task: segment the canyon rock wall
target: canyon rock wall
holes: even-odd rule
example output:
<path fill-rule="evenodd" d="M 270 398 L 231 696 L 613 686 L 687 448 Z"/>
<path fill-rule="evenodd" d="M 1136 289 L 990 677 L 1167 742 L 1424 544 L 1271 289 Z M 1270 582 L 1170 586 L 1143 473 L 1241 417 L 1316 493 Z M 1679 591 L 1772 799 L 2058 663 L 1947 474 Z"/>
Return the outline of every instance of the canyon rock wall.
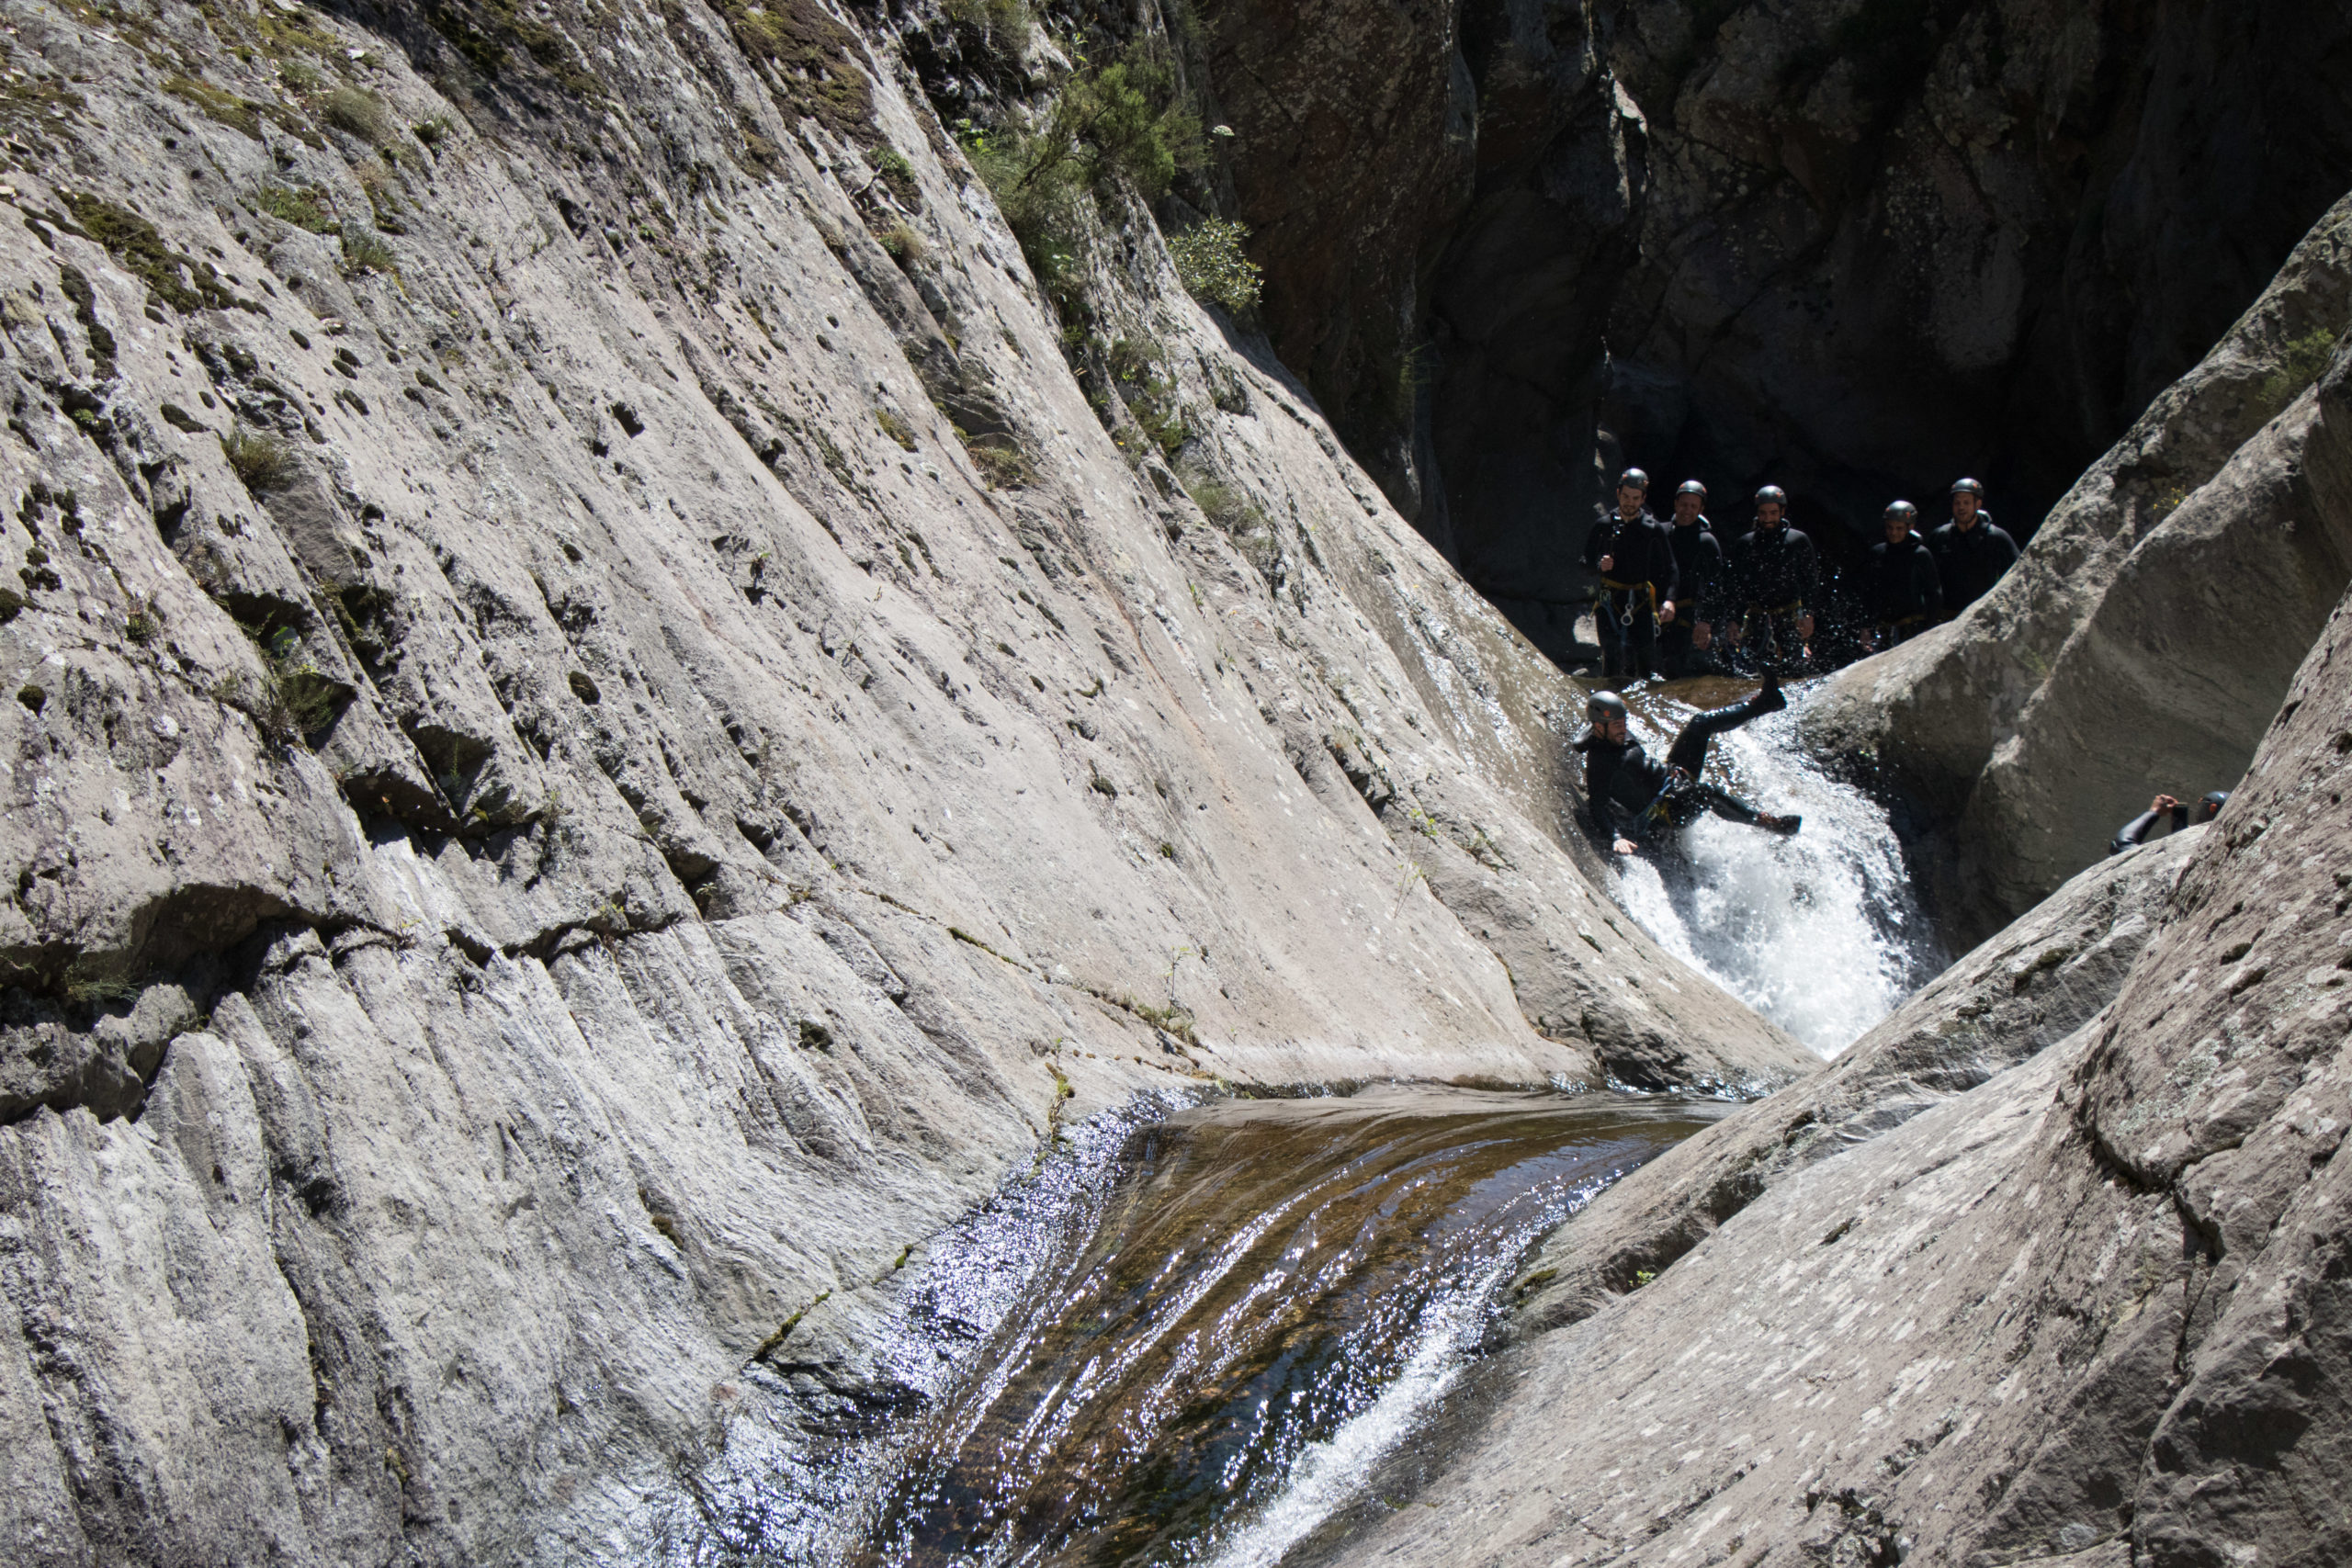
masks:
<path fill-rule="evenodd" d="M 2352 198 L 2345 198 L 2300 243 L 2277 278 L 2192 373 L 2165 391 L 2054 510 L 2015 570 L 1962 617 L 1896 649 L 1839 671 L 1804 705 L 1800 727 L 1810 747 L 1864 766 L 1924 806 L 1932 842 L 1951 852 L 1917 854 L 1946 919 L 1970 934 L 1998 927 L 2103 853 L 2111 834 L 2159 792 L 2188 797 L 2233 785 L 2262 739 L 2303 656 L 2352 576 L 2352 367 L 2341 344 L 2352 322 Z"/>
<path fill-rule="evenodd" d="M 1770 478 L 1796 491 L 1800 519 L 1833 546 L 1871 541 L 1883 502 L 1905 493 L 1939 513 L 1944 487 L 1964 471 L 1992 482 L 1996 513 L 2021 533 L 2231 325 L 2340 190 L 2352 143 L 2352 6 L 2270 0 L 2254 6 L 1996 5 L 1978 0 L 1839 0 L 1690 6 L 1672 0 L 1478 0 L 1400 7 L 1326 1 L 1203 8 L 1238 139 L 1231 176 L 1267 269 L 1272 334 L 1391 495 L 1531 637 L 1565 657 L 1598 467 L 1635 462 L 1671 480 L 1697 473 L 1716 487 L 1714 517 L 1744 526 L 1747 489 Z"/>
<path fill-rule="evenodd" d="M 2352 784 L 2352 601 L 2311 650 L 2228 815 L 2177 851 L 2157 846 L 2069 887 L 2065 925 L 2168 853 L 2186 856 L 2176 884 L 2154 883 L 2162 912 L 2113 1001 L 2063 1041 L 1904 1122 L 1919 1068 L 1805 1099 L 1838 1122 L 1813 1136 L 1778 1099 L 1747 1109 L 1692 1144 L 1681 1176 L 1716 1156 L 1765 1188 L 1679 1259 L 1553 1300 L 1573 1322 L 1517 1348 L 1490 1377 L 1494 1409 L 1459 1448 L 1428 1457 L 1428 1484 L 1329 1554 L 1338 1562 L 1407 1563 L 2052 1563 L 2072 1568 L 2190 1568 L 2245 1562 L 2317 1568 L 2352 1553 L 2336 1492 L 2352 1424 L 2352 1311 L 2343 1213 L 2352 1183 L 2340 1150 L 2352 1116 L 2352 903 L 2345 793 Z M 1596 1201 L 1553 1245 L 1573 1271 L 1582 1232 L 1603 1260 L 1628 1234 L 1682 1211 L 1668 1158 Z M 1864 1079 L 1898 1061 L 1919 1029 L 1949 1035 L 1966 1066 L 1984 987 L 1967 982 L 1928 996 L 1856 1070 Z M 2046 940 L 2039 913 L 2018 940 Z"/>
<path fill-rule="evenodd" d="M 893 39 L 814 5 L 387 8 L 128 6 L 99 13 L 11 0 L 0 121 L 0 493 L 13 586 L 0 599 L 6 854 L 0 1003 L 0 1552 L 13 1562 L 485 1562 L 607 1556 L 634 1497 L 708 1451 L 754 1359 L 788 1359 L 806 1308 L 875 1278 L 1079 1117 L 1141 1093 L 1379 1077 L 1769 1088 L 1809 1069 L 1808 1055 L 1655 947 L 1596 891 L 1561 776 L 1577 694 L 1405 525 L 1259 341 L 1231 339 L 1182 293 L 1141 206 L 1112 197 L 1091 285 L 1102 325 L 1146 347 L 1187 432 L 1180 461 L 1226 487 L 1213 523 L 1114 400 L 1090 406 L 1022 255 Z"/>

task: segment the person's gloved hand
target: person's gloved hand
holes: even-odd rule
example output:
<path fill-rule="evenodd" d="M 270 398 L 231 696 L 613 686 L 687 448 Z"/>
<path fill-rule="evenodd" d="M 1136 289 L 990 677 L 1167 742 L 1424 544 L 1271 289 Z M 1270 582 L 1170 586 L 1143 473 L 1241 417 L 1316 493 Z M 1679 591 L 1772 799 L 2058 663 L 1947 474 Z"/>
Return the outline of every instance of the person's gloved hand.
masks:
<path fill-rule="evenodd" d="M 1662 603 L 1658 617 L 1661 625 L 1671 624 L 1675 618 L 1675 605 L 1671 600 Z"/>

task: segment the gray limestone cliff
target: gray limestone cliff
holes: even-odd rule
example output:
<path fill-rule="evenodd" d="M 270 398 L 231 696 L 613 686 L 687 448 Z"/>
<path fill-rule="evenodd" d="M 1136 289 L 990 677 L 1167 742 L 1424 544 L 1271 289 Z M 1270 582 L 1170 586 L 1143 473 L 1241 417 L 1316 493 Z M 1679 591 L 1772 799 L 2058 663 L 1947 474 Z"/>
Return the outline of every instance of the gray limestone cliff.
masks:
<path fill-rule="evenodd" d="M 69 7 L 11 0 L 0 111 L 0 509 L 10 588 L 0 598 L 0 834 L 12 880 L 0 919 L 0 1540 L 10 1562 L 472 1562 L 599 1555 L 631 1498 L 709 1451 L 747 1361 L 776 1350 L 812 1302 L 874 1279 L 1079 1117 L 1145 1092 L 1382 1077 L 1770 1089 L 1813 1059 L 1649 942 L 1600 895 L 1561 778 L 1578 694 L 1401 520 L 1272 355 L 1186 298 L 1142 204 L 1108 187 L 1088 279 L 1091 329 L 1152 367 L 1114 400 L 1073 373 L 1065 326 L 920 84 L 917 47 L 967 23 L 771 5 Z"/>

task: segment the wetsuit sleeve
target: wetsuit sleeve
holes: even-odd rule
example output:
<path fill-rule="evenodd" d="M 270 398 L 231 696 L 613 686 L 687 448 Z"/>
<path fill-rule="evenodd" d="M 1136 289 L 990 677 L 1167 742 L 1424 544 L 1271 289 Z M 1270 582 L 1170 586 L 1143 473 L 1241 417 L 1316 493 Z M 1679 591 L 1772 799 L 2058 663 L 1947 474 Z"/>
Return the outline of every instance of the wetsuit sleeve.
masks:
<path fill-rule="evenodd" d="M 2181 803 L 2173 807 L 2170 811 L 2170 831 L 2176 833 L 2185 830 L 2190 823 L 2190 807 L 2187 803 Z"/>
<path fill-rule="evenodd" d="M 1597 839 L 1605 840 L 1614 836 L 1611 810 L 1611 791 L 1620 756 L 1613 749 L 1595 743 L 1587 750 L 1585 777 L 1588 805 L 1593 830 Z"/>
<path fill-rule="evenodd" d="M 1663 578 L 1657 582 L 1657 596 L 1661 604 L 1679 601 L 1679 564 L 1670 536 L 1667 534 L 1663 525 L 1653 526 L 1653 554 L 1663 571 Z"/>
<path fill-rule="evenodd" d="M 1938 564 L 1931 550 L 1923 546 L 1914 552 L 1914 570 L 1919 594 L 1918 604 L 1931 623 L 1943 619 L 1943 597 Z"/>
<path fill-rule="evenodd" d="M 2110 856 L 2142 845 L 2158 819 L 2160 813 L 2150 811 L 2141 814 L 2124 826 L 2111 841 L 2109 850 Z"/>
<path fill-rule="evenodd" d="M 1803 539 L 1803 547 L 1797 554 L 1793 573 L 1801 602 L 1809 609 L 1815 606 L 1819 597 L 1819 574 L 1817 555 L 1809 536 Z"/>
<path fill-rule="evenodd" d="M 1700 589 L 1699 618 L 1712 623 L 1723 619 L 1724 611 L 1726 567 L 1723 545 L 1710 533 L 1702 539 L 1700 558 L 1703 578 Z"/>
<path fill-rule="evenodd" d="M 1594 522 L 1588 533 L 1583 554 L 1583 564 L 1597 574 L 1600 570 L 1599 560 L 1605 552 L 1602 547 L 1610 532 L 1610 525 L 1607 518 Z"/>

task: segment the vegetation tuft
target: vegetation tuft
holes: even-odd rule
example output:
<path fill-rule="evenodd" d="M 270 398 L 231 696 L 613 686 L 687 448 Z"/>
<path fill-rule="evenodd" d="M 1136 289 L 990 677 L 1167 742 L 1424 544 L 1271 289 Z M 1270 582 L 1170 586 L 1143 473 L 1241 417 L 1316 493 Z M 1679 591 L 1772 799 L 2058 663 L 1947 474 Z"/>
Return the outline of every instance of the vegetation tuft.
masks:
<path fill-rule="evenodd" d="M 956 432 L 981 478 L 991 489 L 1003 490 L 1021 488 L 1034 484 L 1037 477 L 1034 465 L 1008 435 L 970 437 L 958 427 Z"/>
<path fill-rule="evenodd" d="M 2275 413 L 2283 410 L 2322 376 L 2340 340 L 2337 333 L 2322 325 L 2283 344 L 2277 367 L 2258 386 L 2256 398 L 2259 406 Z"/>
<path fill-rule="evenodd" d="M 321 204 L 317 189 L 298 191 L 277 186 L 264 186 L 255 192 L 253 204 L 260 211 L 281 221 L 318 233 L 333 232 L 336 227 L 335 219 Z"/>
<path fill-rule="evenodd" d="M 281 437 L 264 432 L 253 432 L 240 426 L 220 438 L 223 455 L 249 492 L 258 499 L 287 487 L 295 476 L 295 464 L 290 448 Z"/>
<path fill-rule="evenodd" d="M 1173 378 L 1165 372 L 1161 361 L 1164 351 L 1159 344 L 1121 338 L 1110 344 L 1107 359 L 1111 373 L 1130 414 L 1162 454 L 1171 457 L 1193 439 L 1193 433 Z"/>
<path fill-rule="evenodd" d="M 577 51 L 563 33 L 526 12 L 513 0 L 427 0 L 424 20 L 485 79 L 498 80 L 517 50 L 574 96 L 592 100 L 603 96 L 603 85 L 582 68 Z"/>
<path fill-rule="evenodd" d="M 979 54 L 1002 61 L 1018 61 L 1027 53 L 1035 36 L 1035 26 L 1024 0 L 946 0 L 943 9 L 953 29 L 978 47 Z"/>
<path fill-rule="evenodd" d="M 348 223 L 344 226 L 342 236 L 345 272 L 346 276 L 381 274 L 397 277 L 399 271 L 396 255 L 388 243 L 372 230 L 360 225 Z"/>
<path fill-rule="evenodd" d="M 740 48 L 753 60 L 771 68 L 770 85 L 789 107 L 839 134 L 869 142 L 875 134 L 872 90 L 867 77 L 855 62 L 856 44 L 853 34 L 814 0 L 767 0 L 762 5 L 744 0 L 716 0 Z"/>
<path fill-rule="evenodd" d="M 90 195 L 68 195 L 62 198 L 83 232 L 109 251 L 127 270 L 142 280 L 155 296 L 183 312 L 231 307 L 238 302 L 210 264 L 171 251 L 153 224 L 122 208 Z"/>
<path fill-rule="evenodd" d="M 899 220 L 877 234 L 877 242 L 900 267 L 908 268 L 926 259 L 929 254 L 927 245 L 918 232 L 903 220 Z"/>
<path fill-rule="evenodd" d="M 390 141 L 394 133 L 394 122 L 379 96 L 361 88 L 346 85 L 333 90 L 320 107 L 320 118 L 326 123 L 356 138 L 373 147 Z"/>
<path fill-rule="evenodd" d="M 1083 69 L 1068 79 L 1041 125 L 994 131 L 964 121 L 959 127 L 969 158 L 991 190 L 1042 288 L 1063 307 L 1081 303 L 1083 263 L 1089 232 L 1099 217 L 1098 201 L 1125 188 L 1149 202 L 1165 193 L 1180 170 L 1198 167 L 1204 159 L 1199 119 L 1180 100 L 1172 71 L 1138 51 L 1098 70 Z"/>
<path fill-rule="evenodd" d="M 1249 259 L 1243 247 L 1250 230 L 1238 221 L 1212 217 L 1168 239 L 1168 247 L 1182 283 L 1194 298 L 1224 309 L 1235 316 L 1247 318 L 1255 311 L 1262 293 L 1262 268 Z"/>

